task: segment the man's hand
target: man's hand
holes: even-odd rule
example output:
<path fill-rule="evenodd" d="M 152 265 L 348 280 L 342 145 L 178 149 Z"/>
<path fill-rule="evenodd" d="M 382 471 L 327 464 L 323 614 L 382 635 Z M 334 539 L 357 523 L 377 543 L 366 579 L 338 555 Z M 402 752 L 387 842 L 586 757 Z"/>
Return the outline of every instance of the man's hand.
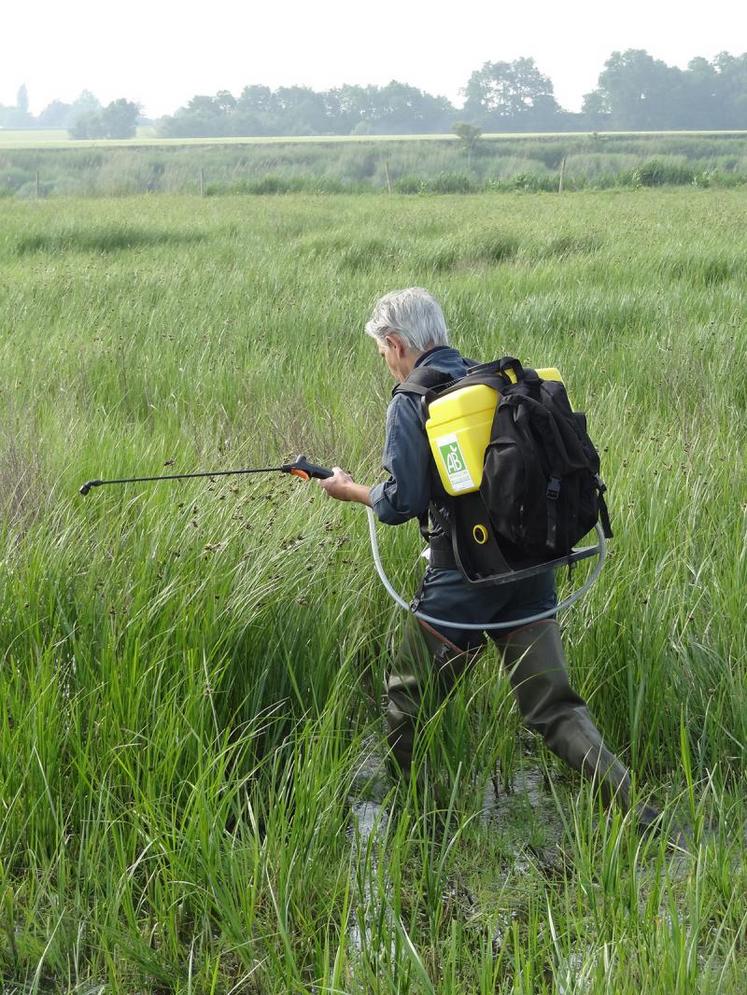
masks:
<path fill-rule="evenodd" d="M 323 480 L 317 480 L 318 485 L 332 498 L 342 501 L 353 501 L 361 503 L 370 507 L 370 488 L 366 486 L 355 483 L 352 476 L 339 467 L 333 467 L 333 476 Z"/>

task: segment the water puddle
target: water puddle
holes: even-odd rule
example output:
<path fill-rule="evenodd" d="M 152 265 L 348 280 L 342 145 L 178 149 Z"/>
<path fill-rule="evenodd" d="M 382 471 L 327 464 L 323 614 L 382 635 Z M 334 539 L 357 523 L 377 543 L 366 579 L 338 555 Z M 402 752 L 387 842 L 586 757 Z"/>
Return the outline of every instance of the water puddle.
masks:
<path fill-rule="evenodd" d="M 352 892 L 361 896 L 353 914 L 348 933 L 352 953 L 357 956 L 373 947 L 372 924 L 380 914 L 380 904 L 387 901 L 390 890 L 385 876 L 383 894 L 374 895 L 374 886 L 380 879 L 380 853 L 389 828 L 390 812 L 383 803 L 391 788 L 383 755 L 378 751 L 376 741 L 372 739 L 366 743 L 353 781 L 353 794 L 350 799 L 352 852 L 351 856 Z"/>
<path fill-rule="evenodd" d="M 389 958 L 394 952 L 381 949 L 382 936 L 394 939 L 396 932 L 390 905 L 392 888 L 387 875 L 385 845 L 390 832 L 392 815 L 388 807 L 392 785 L 388 778 L 383 758 L 373 742 L 368 744 L 355 777 L 350 798 L 351 880 L 352 892 L 358 898 L 347 931 L 352 962 L 364 957 Z M 557 800 L 547 783 L 544 767 L 526 761 L 513 774 L 511 789 L 502 788 L 498 778 L 488 779 L 482 798 L 479 822 L 485 834 L 500 833 L 507 842 L 495 870 L 498 880 L 511 889 L 522 890 L 521 877 L 539 872 L 549 880 L 566 873 L 568 856 L 563 845 L 565 831 Z M 588 991 L 598 964 L 599 950 L 592 946 L 577 950 L 567 958 L 560 955 L 554 969 L 556 990 L 563 995 Z M 492 917 L 493 949 L 498 954 L 519 910 L 505 908 Z M 666 872 L 671 883 L 677 882 L 691 870 L 692 858 L 689 854 L 671 854 Z M 471 896 L 452 894 L 448 886 L 443 898 L 466 908 L 475 903 Z M 644 893 L 647 875 L 662 873 L 659 865 L 639 868 Z"/>
<path fill-rule="evenodd" d="M 512 778 L 512 787 L 510 791 L 500 789 L 496 778 L 487 782 L 483 800 L 482 815 L 483 824 L 498 819 L 514 811 L 518 804 L 524 804 L 534 809 L 547 805 L 548 798 L 543 771 L 538 767 L 527 767 L 516 771 Z"/>
<path fill-rule="evenodd" d="M 386 901 L 390 890 L 385 878 L 384 896 L 374 897 L 374 883 L 379 877 L 379 856 L 380 844 L 386 836 L 390 812 L 382 805 L 374 801 L 354 802 L 351 808 L 352 820 L 353 851 L 351 864 L 354 875 L 362 877 L 362 895 L 349 929 L 349 941 L 354 954 L 361 955 L 365 949 L 372 949 L 372 924 L 378 913 L 378 907 L 382 899 Z"/>

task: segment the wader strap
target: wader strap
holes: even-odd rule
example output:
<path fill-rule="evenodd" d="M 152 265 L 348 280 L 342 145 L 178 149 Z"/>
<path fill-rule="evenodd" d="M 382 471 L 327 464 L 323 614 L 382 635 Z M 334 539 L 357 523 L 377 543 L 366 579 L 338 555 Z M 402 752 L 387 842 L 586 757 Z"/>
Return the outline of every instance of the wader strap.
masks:
<path fill-rule="evenodd" d="M 430 540 L 430 553 L 429 564 L 432 569 L 443 570 L 456 570 L 457 566 L 451 546 L 450 540 L 445 536 L 438 536 Z"/>
<path fill-rule="evenodd" d="M 458 569 L 452 548 L 451 524 L 445 514 L 435 503 L 431 501 L 430 508 L 430 514 L 436 526 L 438 531 L 423 531 L 421 523 L 421 534 L 429 541 L 430 551 L 429 565 L 434 569 L 442 569 L 451 570 Z"/>

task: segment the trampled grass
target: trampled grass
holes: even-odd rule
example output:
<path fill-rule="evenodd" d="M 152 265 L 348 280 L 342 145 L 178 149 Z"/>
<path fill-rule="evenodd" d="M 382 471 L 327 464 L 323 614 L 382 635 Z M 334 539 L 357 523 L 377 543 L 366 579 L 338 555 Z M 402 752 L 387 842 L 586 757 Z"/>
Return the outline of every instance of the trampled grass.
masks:
<path fill-rule="evenodd" d="M 745 200 L 738 191 L 637 192 L 556 196 L 185 198 L 3 202 L 0 241 L 2 583 L 0 587 L 0 977 L 7 992 L 458 992 L 741 993 L 747 968 L 744 759 L 747 719 L 745 408 L 747 373 Z M 377 706 L 390 641 L 400 623 L 372 571 L 363 514 L 285 476 L 103 489 L 81 499 L 76 490 L 88 478 L 272 464 L 300 451 L 376 480 L 389 382 L 362 327 L 375 295 L 410 283 L 427 286 L 442 300 L 456 342 L 472 356 L 517 355 L 530 364 L 559 366 L 602 451 L 616 535 L 602 580 L 564 623 L 573 676 L 610 743 L 634 766 L 639 791 L 664 803 L 663 824 L 685 824 L 694 836 L 691 855 L 669 854 L 661 836 L 642 839 L 619 812 L 601 816 L 592 794 L 523 733 L 493 653 L 486 654 L 428 729 L 428 790 L 382 799 L 394 815 L 356 843 L 350 800 L 387 791 L 375 769 L 383 749 Z M 399 586 L 414 589 L 417 529 L 381 530 L 383 554 Z"/>

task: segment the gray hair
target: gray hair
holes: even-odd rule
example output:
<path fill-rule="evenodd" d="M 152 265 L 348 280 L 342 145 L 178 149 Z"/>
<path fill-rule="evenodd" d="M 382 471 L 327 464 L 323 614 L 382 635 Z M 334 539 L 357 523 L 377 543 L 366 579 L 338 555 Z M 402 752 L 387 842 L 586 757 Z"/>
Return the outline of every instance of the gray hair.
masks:
<path fill-rule="evenodd" d="M 421 288 L 413 287 L 388 293 L 380 298 L 375 304 L 371 318 L 365 326 L 365 333 L 382 343 L 389 332 L 398 333 L 410 349 L 422 352 L 431 347 L 448 345 L 448 331 L 440 305 L 431 294 Z"/>

